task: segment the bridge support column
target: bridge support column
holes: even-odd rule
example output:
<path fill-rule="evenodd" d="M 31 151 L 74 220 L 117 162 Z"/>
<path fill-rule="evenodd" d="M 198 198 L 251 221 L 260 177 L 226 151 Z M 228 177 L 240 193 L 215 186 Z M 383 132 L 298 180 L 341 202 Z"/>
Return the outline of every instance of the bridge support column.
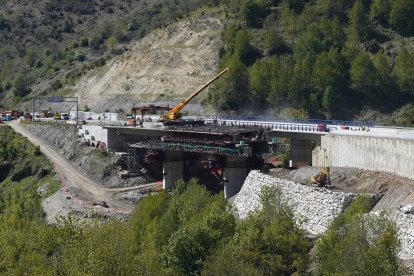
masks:
<path fill-rule="evenodd" d="M 224 192 L 225 198 L 230 198 L 239 192 L 247 176 L 247 162 L 246 158 L 232 157 L 227 157 L 227 165 L 224 171 L 224 176 L 225 180 L 224 185 Z"/>
<path fill-rule="evenodd" d="M 163 163 L 163 189 L 169 190 L 170 189 L 174 188 L 176 181 L 183 178 L 184 163 L 183 160 L 183 154 L 179 152 L 166 152 L 165 155 L 165 160 Z"/>
<path fill-rule="evenodd" d="M 312 141 L 308 140 L 291 139 L 290 142 L 290 148 L 292 164 L 293 167 L 300 167 L 310 165 L 308 166 L 312 165 Z"/>

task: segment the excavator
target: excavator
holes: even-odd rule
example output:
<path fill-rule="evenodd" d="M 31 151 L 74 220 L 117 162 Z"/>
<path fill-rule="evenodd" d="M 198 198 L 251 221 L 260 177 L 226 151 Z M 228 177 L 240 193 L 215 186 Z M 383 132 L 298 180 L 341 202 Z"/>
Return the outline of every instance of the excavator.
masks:
<path fill-rule="evenodd" d="M 316 184 L 320 187 L 324 187 L 329 188 L 331 187 L 330 175 L 330 171 L 329 167 L 322 167 L 319 174 L 314 176 L 311 176 L 310 179 L 311 184 Z"/>
<path fill-rule="evenodd" d="M 160 121 L 160 122 L 175 121 L 181 118 L 181 114 L 180 112 L 188 103 L 190 101 L 213 82 L 223 75 L 225 73 L 229 71 L 229 68 L 226 68 L 222 71 L 212 79 L 205 84 L 201 87 L 195 92 L 191 95 L 176 105 L 176 106 L 169 110 L 167 114 L 161 116 Z"/>

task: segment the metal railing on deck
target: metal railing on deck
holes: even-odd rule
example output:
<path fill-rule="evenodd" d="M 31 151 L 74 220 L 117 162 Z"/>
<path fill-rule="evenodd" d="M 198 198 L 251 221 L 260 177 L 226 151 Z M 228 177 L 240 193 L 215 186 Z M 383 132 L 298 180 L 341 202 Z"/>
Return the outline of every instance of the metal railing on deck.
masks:
<path fill-rule="evenodd" d="M 374 127 L 373 123 L 357 121 L 337 120 L 308 119 L 289 119 L 276 117 L 266 116 L 253 116 L 231 115 L 204 115 L 202 116 L 186 116 L 185 119 L 204 120 L 211 120 L 234 121 L 251 121 L 255 122 L 278 123 L 283 123 L 306 124 L 312 124 L 316 125 L 318 124 L 335 125 L 339 125 L 359 127 Z"/>

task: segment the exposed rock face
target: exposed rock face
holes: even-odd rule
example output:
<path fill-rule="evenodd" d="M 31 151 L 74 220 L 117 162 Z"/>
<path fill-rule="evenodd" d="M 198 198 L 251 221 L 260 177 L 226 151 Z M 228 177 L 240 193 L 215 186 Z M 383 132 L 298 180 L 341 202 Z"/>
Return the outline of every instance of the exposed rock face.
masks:
<path fill-rule="evenodd" d="M 75 93 L 80 99 L 83 104 L 85 102 L 95 111 L 108 109 L 112 111 L 119 108 L 127 110 L 135 103 L 156 102 L 175 103 L 189 95 L 215 75 L 219 65 L 218 51 L 222 44 L 221 38 L 222 20 L 215 15 L 207 13 L 201 16 L 195 16 L 189 19 L 178 22 L 164 29 L 157 30 L 146 36 L 120 57 L 113 60 L 103 67 L 84 76 L 74 87 Z"/>

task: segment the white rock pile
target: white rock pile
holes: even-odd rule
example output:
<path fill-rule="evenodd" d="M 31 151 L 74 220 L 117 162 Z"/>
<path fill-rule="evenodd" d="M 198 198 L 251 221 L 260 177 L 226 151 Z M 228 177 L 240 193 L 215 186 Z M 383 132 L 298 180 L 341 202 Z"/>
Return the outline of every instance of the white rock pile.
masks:
<path fill-rule="evenodd" d="M 295 215 L 302 227 L 310 233 L 315 235 L 319 235 L 325 232 L 330 224 L 352 201 L 355 197 L 355 194 L 347 194 L 340 192 L 335 192 L 322 188 L 317 188 L 306 186 L 293 182 L 263 174 L 258 171 L 251 171 L 244 183 L 239 193 L 234 197 L 233 206 L 236 207 L 236 213 L 242 219 L 247 217 L 250 212 L 257 210 L 261 208 L 260 197 L 261 191 L 263 187 L 279 187 L 284 198 L 293 210 Z M 401 248 L 398 254 L 401 259 L 405 260 L 410 259 L 414 259 L 414 217 L 412 205 L 408 205 L 388 213 L 391 220 L 395 222 L 398 229 L 398 237 L 401 243 Z"/>
<path fill-rule="evenodd" d="M 292 208 L 302 227 L 312 234 L 317 235 L 321 234 L 326 231 L 333 219 L 341 213 L 343 209 L 356 196 L 353 194 L 347 194 L 340 192 L 333 192 L 324 188 L 317 188 L 306 186 L 300 184 L 275 177 L 268 176 L 257 171 L 251 171 L 244 183 L 239 193 L 235 196 L 233 204 L 236 208 L 236 212 L 240 218 L 245 218 L 251 212 L 261 207 L 260 196 L 262 188 L 266 186 L 270 187 L 275 186 L 279 187 L 284 198 Z"/>
<path fill-rule="evenodd" d="M 398 229 L 398 237 L 401 243 L 401 247 L 398 254 L 400 258 L 404 260 L 409 259 L 414 259 L 414 214 L 404 213 L 405 212 L 400 210 L 392 213 L 390 218 L 395 222 Z"/>

